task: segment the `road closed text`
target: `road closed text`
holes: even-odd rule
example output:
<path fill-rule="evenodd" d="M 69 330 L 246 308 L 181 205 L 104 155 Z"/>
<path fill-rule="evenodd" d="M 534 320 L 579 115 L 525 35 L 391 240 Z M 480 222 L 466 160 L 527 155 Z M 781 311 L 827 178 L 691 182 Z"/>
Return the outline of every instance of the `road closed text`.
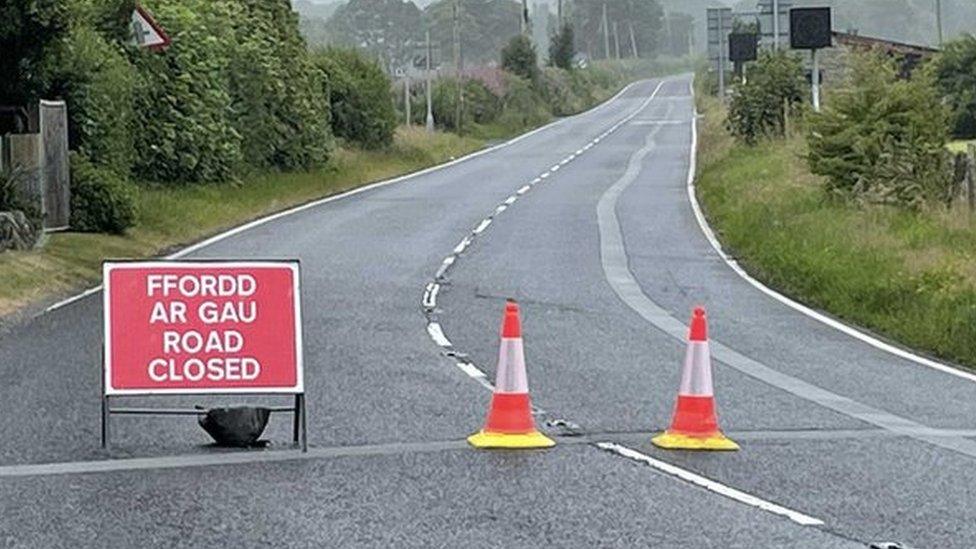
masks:
<path fill-rule="evenodd" d="M 212 263 L 154 262 L 106 264 L 106 390 L 108 394 L 172 392 L 265 392 L 277 390 L 293 392 L 301 387 L 300 317 L 296 263 Z"/>

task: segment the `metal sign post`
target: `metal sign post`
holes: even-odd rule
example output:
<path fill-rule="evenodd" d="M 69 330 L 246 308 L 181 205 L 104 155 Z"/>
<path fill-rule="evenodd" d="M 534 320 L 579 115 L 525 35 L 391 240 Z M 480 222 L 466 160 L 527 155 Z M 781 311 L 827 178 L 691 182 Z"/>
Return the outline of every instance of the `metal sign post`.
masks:
<path fill-rule="evenodd" d="M 812 86 L 812 103 L 815 112 L 820 112 L 821 108 L 820 101 L 820 76 L 819 61 L 816 48 L 811 50 L 812 68 L 811 82 Z"/>
<path fill-rule="evenodd" d="M 717 64 L 718 86 L 719 97 L 724 100 L 726 87 L 726 74 L 728 67 L 727 43 L 732 26 L 732 10 L 728 8 L 707 8 L 708 50 L 709 60 Z"/>

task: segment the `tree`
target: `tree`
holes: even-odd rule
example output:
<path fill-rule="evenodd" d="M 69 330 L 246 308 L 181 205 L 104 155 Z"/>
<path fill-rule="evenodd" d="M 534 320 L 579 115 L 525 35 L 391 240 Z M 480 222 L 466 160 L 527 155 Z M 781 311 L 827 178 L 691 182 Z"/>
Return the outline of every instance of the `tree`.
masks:
<path fill-rule="evenodd" d="M 952 112 L 954 134 L 961 138 L 976 138 L 976 37 L 968 34 L 963 37 L 948 43 L 935 61 L 933 69 L 941 93 Z"/>
<path fill-rule="evenodd" d="M 812 172 L 825 177 L 828 190 L 841 196 L 867 202 L 904 205 L 916 208 L 927 201 L 947 201 L 950 197 L 950 173 L 945 145 L 948 132 L 948 113 L 941 103 L 934 79 L 928 71 L 917 71 L 910 80 L 899 78 L 896 63 L 881 53 L 871 52 L 853 55 L 845 83 L 832 93 L 823 112 L 809 118 L 809 164 Z"/>
<path fill-rule="evenodd" d="M 69 26 L 68 7 L 63 0 L 6 0 L 0 4 L 0 72 L 0 105 L 22 105 L 35 99 L 40 95 L 42 86 L 40 66 L 45 57 L 67 32 Z"/>
<path fill-rule="evenodd" d="M 376 56 L 391 68 L 402 67 L 411 62 L 416 49 L 423 45 L 423 26 L 422 13 L 413 2 L 404 2 L 400 0 L 350 0 L 350 2 L 339 7 L 327 23 L 327 34 L 334 44 L 365 50 Z"/>
<path fill-rule="evenodd" d="M 391 86 L 390 80 L 377 63 L 359 51 L 352 49 L 331 48 L 314 54 L 313 63 L 324 76 L 323 81 L 331 106 L 331 122 L 334 135 L 359 144 L 367 148 L 379 148 L 391 144 L 397 123 L 397 118 L 390 90 Z"/>
<path fill-rule="evenodd" d="M 558 32 L 551 38 L 549 50 L 549 64 L 556 67 L 567 70 L 572 70 L 574 58 L 576 54 L 575 47 L 575 38 L 572 23 L 566 22 Z"/>
<path fill-rule="evenodd" d="M 796 56 L 781 50 L 775 53 L 764 52 L 756 63 L 750 66 L 748 82 L 738 86 L 734 90 L 727 121 L 728 128 L 737 137 L 749 144 L 753 144 L 761 138 L 776 135 L 784 135 L 786 108 L 793 110 L 804 99 L 806 87 L 802 64 Z"/>
<path fill-rule="evenodd" d="M 531 82 L 537 81 L 539 70 L 537 64 L 537 55 L 534 46 L 526 35 L 517 35 L 511 39 L 501 53 L 503 69 L 511 73 L 521 77 Z"/>
<path fill-rule="evenodd" d="M 497 60 L 497 54 L 512 37 L 520 33 L 521 3 L 511 0 L 460 0 L 460 29 L 461 47 L 465 61 L 472 63 L 482 63 Z M 440 0 L 429 5 L 424 12 L 431 31 L 432 39 L 439 49 L 442 59 L 449 62 L 453 59 L 453 12 L 455 0 Z"/>

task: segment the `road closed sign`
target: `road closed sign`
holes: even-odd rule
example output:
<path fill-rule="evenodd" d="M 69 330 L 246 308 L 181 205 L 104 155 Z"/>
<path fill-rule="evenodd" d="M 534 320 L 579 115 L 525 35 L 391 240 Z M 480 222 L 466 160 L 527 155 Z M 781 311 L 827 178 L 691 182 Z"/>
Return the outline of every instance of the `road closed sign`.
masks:
<path fill-rule="evenodd" d="M 103 267 L 104 285 L 105 395 L 208 393 L 304 393 L 303 383 L 299 267 L 297 262 L 106 262 Z"/>

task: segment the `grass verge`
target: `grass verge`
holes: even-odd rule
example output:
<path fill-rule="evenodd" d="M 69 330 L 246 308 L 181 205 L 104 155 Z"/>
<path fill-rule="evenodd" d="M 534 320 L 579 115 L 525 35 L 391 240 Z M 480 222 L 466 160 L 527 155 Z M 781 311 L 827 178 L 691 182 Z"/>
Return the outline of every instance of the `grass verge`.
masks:
<path fill-rule="evenodd" d="M 485 145 L 483 140 L 444 133 L 428 134 L 421 129 L 400 128 L 392 148 L 378 151 L 339 148 L 327 168 L 317 172 L 264 174 L 251 177 L 236 186 L 228 184 L 157 188 L 144 186 L 138 195 L 139 221 L 125 236 L 75 233 L 52 234 L 42 249 L 28 252 L 7 252 L 0 255 L 0 316 L 18 311 L 30 303 L 95 283 L 100 277 L 100 263 L 107 258 L 140 258 L 156 255 L 165 250 L 190 243 L 253 219 L 322 197 L 335 194 L 376 181 L 419 170 L 477 150 Z"/>
<path fill-rule="evenodd" d="M 794 298 L 917 349 L 970 366 L 976 366 L 976 221 L 963 209 L 933 209 L 916 213 L 887 207 L 854 205 L 832 199 L 824 190 L 820 179 L 810 173 L 804 160 L 805 144 L 800 136 L 750 147 L 735 143 L 724 128 L 724 111 L 715 100 L 698 98 L 705 117 L 701 129 L 698 193 L 707 217 L 725 246 L 755 277 Z"/>

